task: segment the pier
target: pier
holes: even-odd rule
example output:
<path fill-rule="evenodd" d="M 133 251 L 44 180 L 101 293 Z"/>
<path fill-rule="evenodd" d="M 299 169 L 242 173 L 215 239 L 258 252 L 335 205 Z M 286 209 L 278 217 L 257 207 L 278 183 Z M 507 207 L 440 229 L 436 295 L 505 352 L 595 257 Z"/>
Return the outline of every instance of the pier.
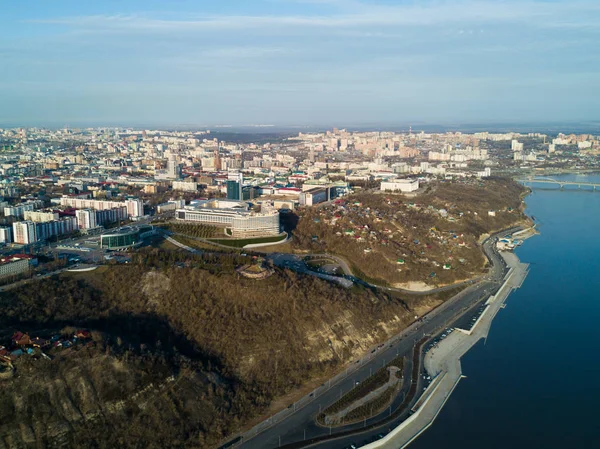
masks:
<path fill-rule="evenodd" d="M 434 421 L 460 380 L 464 378 L 461 367 L 460 358 L 481 339 L 487 338 L 493 320 L 496 315 L 503 307 L 507 298 L 513 290 L 519 288 L 527 275 L 529 268 L 528 264 L 521 263 L 515 254 L 507 252 L 502 255 L 510 269 L 501 288 L 485 302 L 486 308 L 471 330 L 466 331 L 458 329 L 439 343 L 437 348 L 428 352 L 425 356 L 424 362 L 426 370 L 434 379 L 415 406 L 413 414 L 397 428 L 392 430 L 387 436 L 364 447 L 366 449 L 392 449 L 405 448 L 430 426 Z"/>

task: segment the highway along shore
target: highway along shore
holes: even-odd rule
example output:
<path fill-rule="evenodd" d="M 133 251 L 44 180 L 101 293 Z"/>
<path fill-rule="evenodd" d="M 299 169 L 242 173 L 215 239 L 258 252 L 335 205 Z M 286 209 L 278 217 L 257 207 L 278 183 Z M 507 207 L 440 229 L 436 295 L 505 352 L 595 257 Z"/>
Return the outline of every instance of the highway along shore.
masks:
<path fill-rule="evenodd" d="M 313 447 L 317 448 L 376 447 L 397 448 L 406 446 L 430 425 L 462 376 L 459 358 L 480 339 L 486 337 L 492 320 L 512 290 L 519 287 L 527 274 L 528 265 L 521 263 L 512 252 L 498 252 L 496 247 L 499 240 L 513 237 L 522 240 L 534 234 L 520 227 L 513 227 L 488 237 L 481 245 L 490 265 L 488 274 L 436 308 L 399 334 L 351 365 L 345 370 L 287 408 L 226 443 L 222 449 L 233 447 L 264 449 L 282 447 L 290 448 Z M 360 415 L 360 404 L 347 400 L 335 407 L 336 413 L 345 408 L 354 412 L 348 422 L 334 422 L 324 419 L 323 413 L 365 383 L 376 373 L 381 377 L 382 368 L 388 367 L 393 360 L 400 382 L 393 382 L 396 396 L 387 403 L 377 402 L 375 414 Z M 378 390 L 385 391 L 382 384 L 377 384 Z M 392 387 L 392 378 L 384 380 Z"/>
<path fill-rule="evenodd" d="M 505 301 L 512 291 L 520 287 L 528 273 L 529 264 L 521 263 L 515 254 L 510 252 L 503 252 L 502 256 L 509 268 L 505 281 L 497 292 L 489 297 L 478 309 L 478 313 L 469 320 L 462 320 L 461 327 L 455 327 L 451 333 L 445 332 L 433 340 L 426 348 L 424 360 L 425 376 L 431 378 L 431 382 L 411 411 L 413 412 L 410 417 L 384 437 L 363 447 L 370 449 L 380 448 L 395 449 L 406 447 L 433 423 L 441 409 L 460 380 L 465 377 L 462 373 L 460 359 L 468 351 L 481 339 L 487 338 L 492 321 L 500 309 L 504 307 Z"/>

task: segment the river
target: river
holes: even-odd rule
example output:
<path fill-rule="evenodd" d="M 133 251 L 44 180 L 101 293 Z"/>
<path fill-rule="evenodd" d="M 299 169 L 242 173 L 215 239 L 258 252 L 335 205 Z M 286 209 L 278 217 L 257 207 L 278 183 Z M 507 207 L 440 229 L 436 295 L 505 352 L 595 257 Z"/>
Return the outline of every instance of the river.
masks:
<path fill-rule="evenodd" d="M 527 200 L 527 214 L 535 216 L 541 234 L 526 241 L 516 252 L 523 263 L 530 263 L 530 272 L 523 286 L 508 297 L 506 309 L 501 310 L 494 321 L 487 341 L 481 341 L 462 358 L 462 371 L 468 377 L 461 381 L 432 426 L 411 445 L 409 449 L 455 448 L 460 449 L 539 448 L 552 449 L 600 447 L 599 416 L 600 398 L 600 191 L 578 191 L 576 187 L 561 191 L 550 187 L 535 188 Z M 600 183 L 600 175 L 577 176 L 567 175 L 559 178 Z"/>

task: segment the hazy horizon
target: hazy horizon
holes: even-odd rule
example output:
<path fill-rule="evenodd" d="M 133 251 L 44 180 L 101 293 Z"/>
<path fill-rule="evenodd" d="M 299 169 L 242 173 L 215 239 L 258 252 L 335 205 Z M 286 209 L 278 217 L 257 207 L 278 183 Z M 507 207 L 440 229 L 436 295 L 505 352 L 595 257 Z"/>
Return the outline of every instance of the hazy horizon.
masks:
<path fill-rule="evenodd" d="M 598 133 L 600 129 L 600 122 L 570 122 L 532 123 L 487 123 L 443 124 L 439 123 L 389 124 L 341 124 L 305 125 L 275 125 L 261 126 L 247 125 L 173 124 L 149 123 L 90 123 L 58 124 L 46 123 L 36 124 L 14 123 L 10 124 L 0 123 L 0 129 L 21 128 L 64 129 L 111 128 L 141 130 L 152 130 L 197 131 L 210 130 L 212 135 L 225 134 L 296 134 L 300 132 L 323 132 L 336 128 L 356 132 L 380 131 L 385 132 L 408 132 L 411 128 L 413 133 L 425 132 L 430 133 L 458 132 L 473 133 L 486 131 L 498 133 L 508 132 L 529 133 L 544 133 L 550 135 L 579 133 L 588 134 Z"/>
<path fill-rule="evenodd" d="M 487 0 L 428 1 L 419 2 L 383 0 L 273 0 L 210 2 L 142 0 L 90 2 L 34 0 L 26 4 L 13 2 L 4 6 L 0 48 L 5 70 L 0 75 L 0 94 L 3 101 L 0 124 L 23 126 L 143 126 L 197 126 L 267 124 L 282 126 L 387 126 L 391 124 L 455 126 L 462 124 L 591 122 L 600 120 L 600 106 L 596 99 L 600 90 L 600 61 L 597 50 L 600 30 L 600 4 L 590 0 L 541 0 L 496 2 Z"/>

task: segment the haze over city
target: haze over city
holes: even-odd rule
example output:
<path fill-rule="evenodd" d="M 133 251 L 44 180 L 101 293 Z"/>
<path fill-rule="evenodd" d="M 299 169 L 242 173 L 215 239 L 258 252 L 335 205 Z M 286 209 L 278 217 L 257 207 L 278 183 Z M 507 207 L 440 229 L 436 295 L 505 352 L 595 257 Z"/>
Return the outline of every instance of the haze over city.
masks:
<path fill-rule="evenodd" d="M 600 124 L 600 3 L 590 0 L 103 0 L 3 1 L 0 32 L 0 351 L 0 449 L 424 449 L 589 448 L 597 439 L 599 316 Z"/>
<path fill-rule="evenodd" d="M 597 120 L 600 114 L 597 100 L 600 66 L 597 49 L 600 29 L 600 5 L 593 0 L 561 1 L 435 1 L 275 0 L 211 2 L 205 1 L 92 1 L 29 1 L 3 4 L 0 52 L 4 69 L 0 75 L 0 93 L 3 105 L 0 124 L 7 125 L 172 125 L 266 124 L 283 125 L 339 125 L 411 123 L 484 123 L 524 121 L 535 122 Z"/>

